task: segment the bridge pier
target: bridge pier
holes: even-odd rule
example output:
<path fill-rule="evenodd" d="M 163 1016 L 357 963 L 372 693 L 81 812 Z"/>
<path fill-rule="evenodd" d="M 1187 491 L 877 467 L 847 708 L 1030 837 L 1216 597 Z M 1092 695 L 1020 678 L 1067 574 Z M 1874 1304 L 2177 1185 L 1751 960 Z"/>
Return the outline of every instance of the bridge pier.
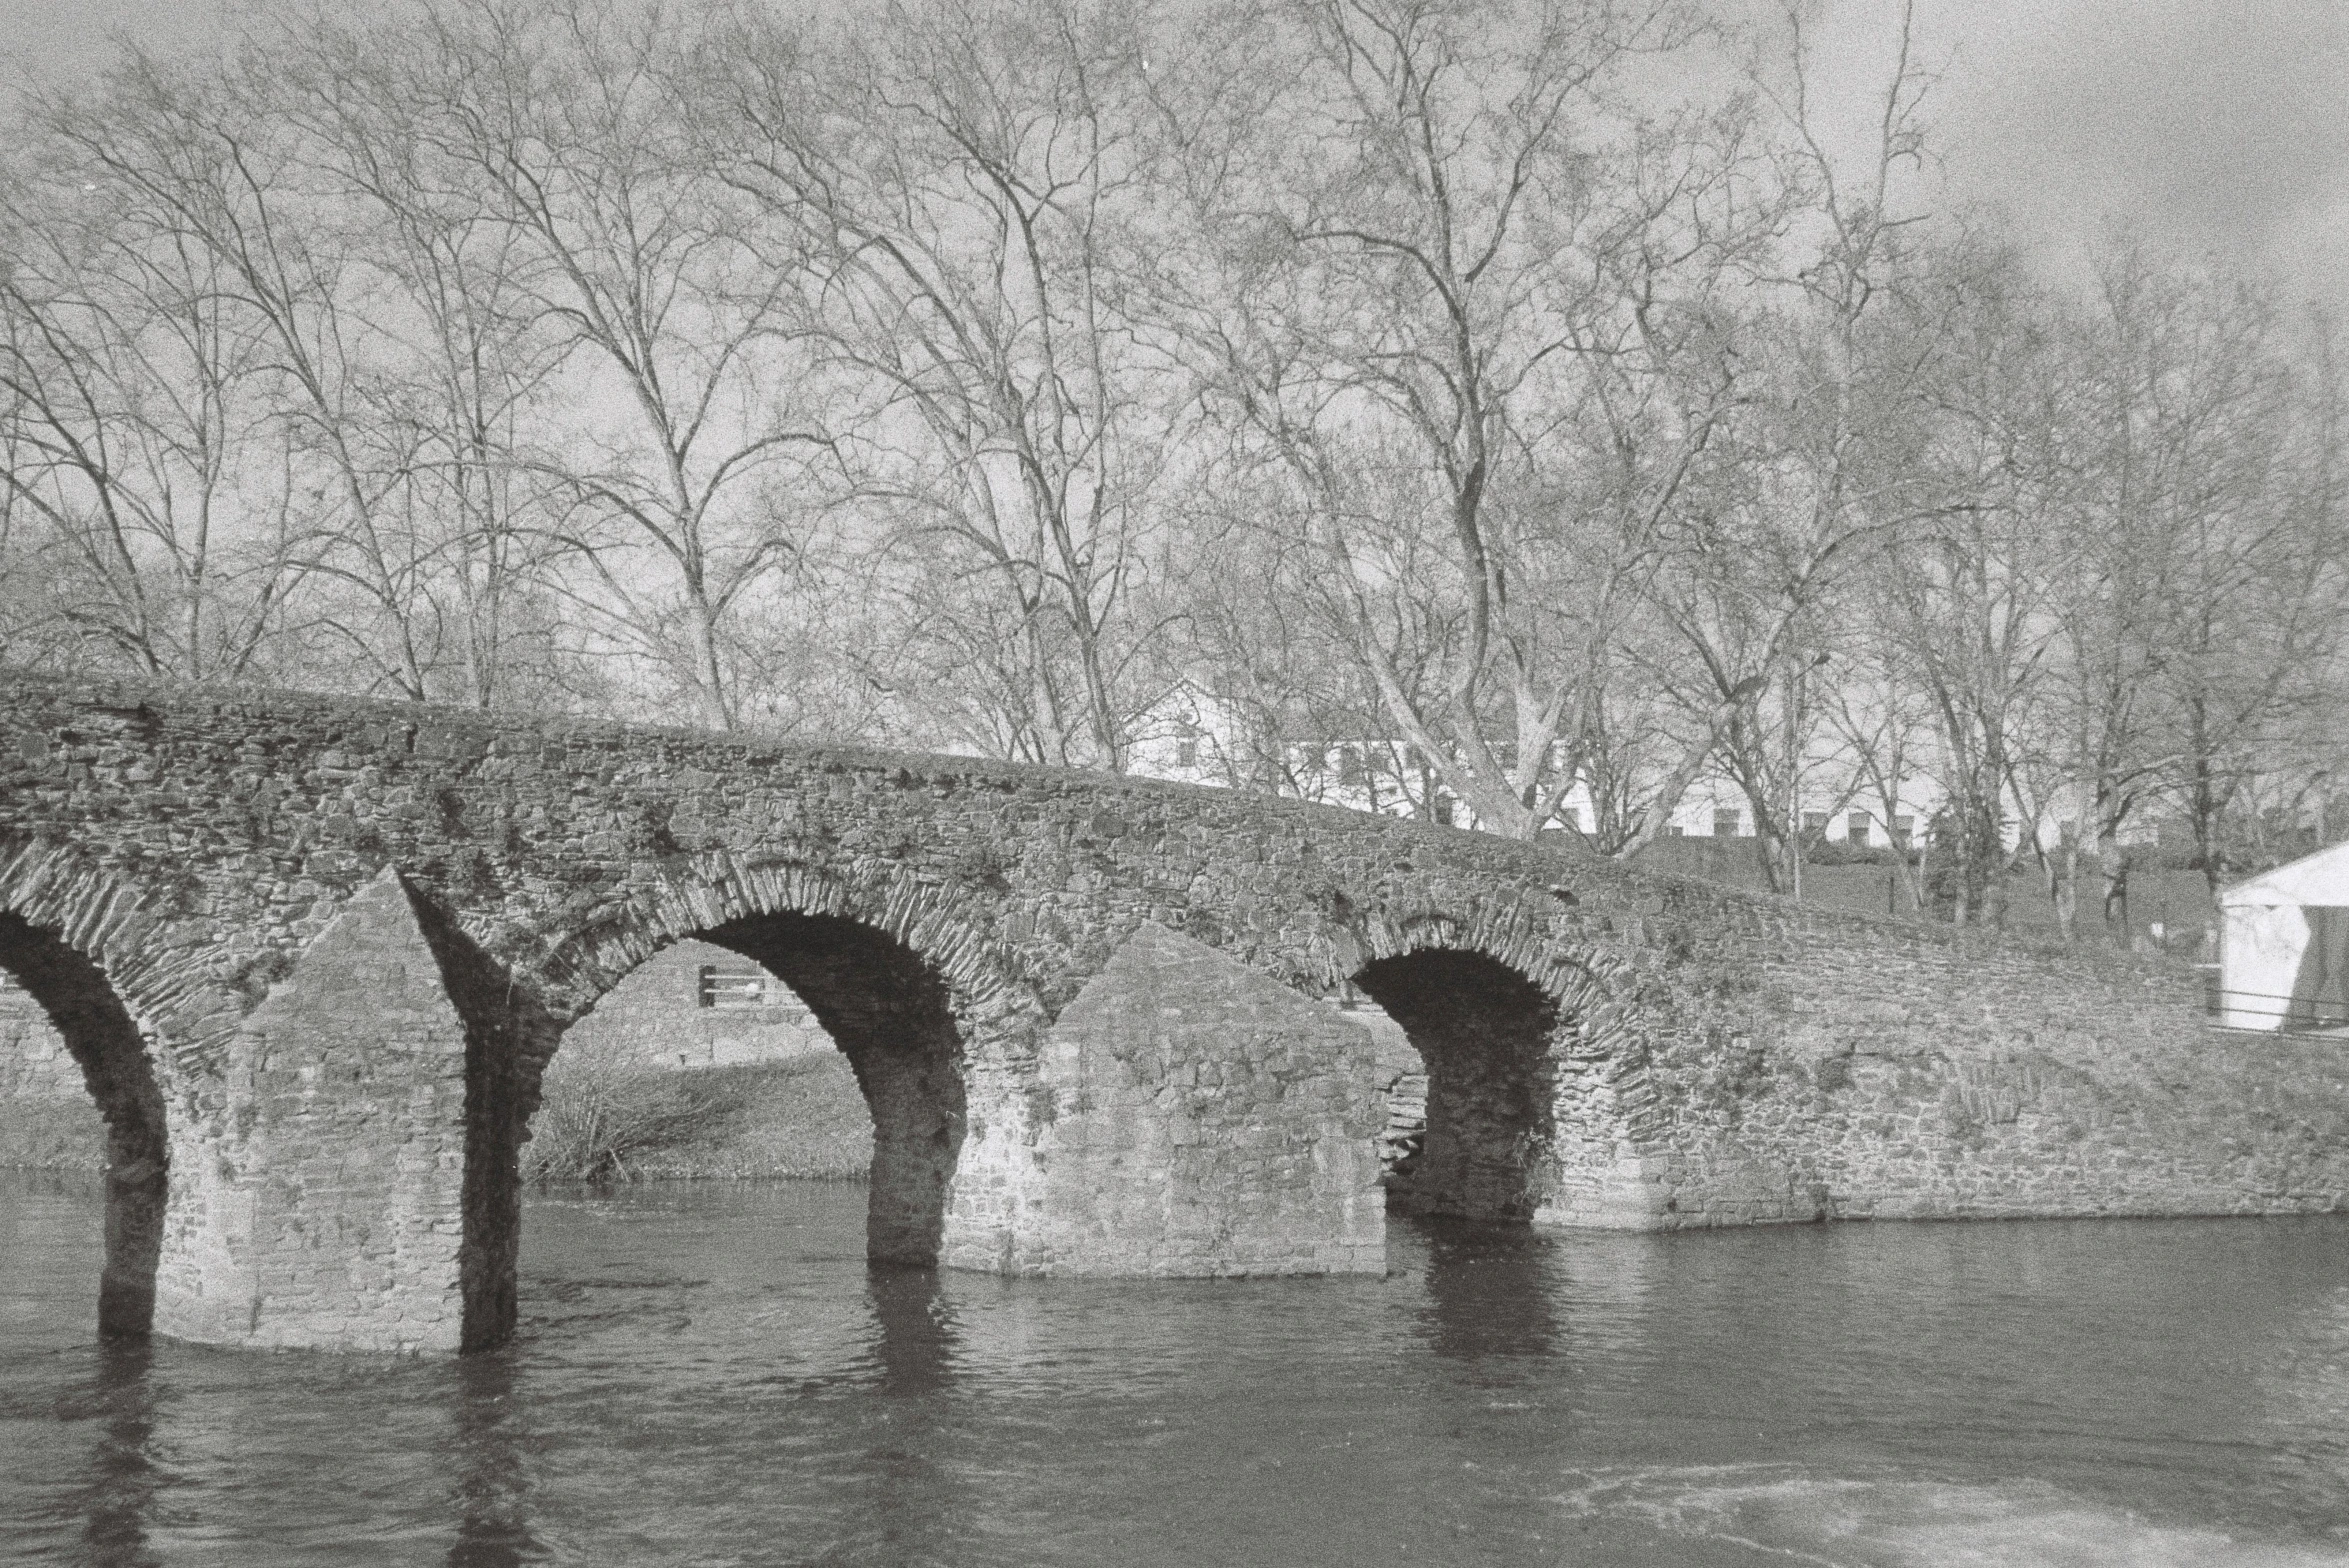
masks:
<path fill-rule="evenodd" d="M 465 1339 L 468 1035 L 406 887 L 389 870 L 356 894 L 232 1037 L 224 1075 L 174 1133 L 173 1179 L 157 1277 L 156 1330 L 174 1337 L 216 1345 L 375 1351 L 455 1350 Z"/>
<path fill-rule="evenodd" d="M 1052 1116 L 1038 1147 L 1037 1193 L 1014 1247 L 1013 1271 L 1058 1276 L 1162 1277 L 1383 1272 L 1384 1210 L 1375 1140 L 1385 1121 L 1372 1041 L 1358 1026 L 1213 949 L 1154 924 L 1144 924 L 1064 1010 L 1044 1040 L 1041 1087 Z"/>

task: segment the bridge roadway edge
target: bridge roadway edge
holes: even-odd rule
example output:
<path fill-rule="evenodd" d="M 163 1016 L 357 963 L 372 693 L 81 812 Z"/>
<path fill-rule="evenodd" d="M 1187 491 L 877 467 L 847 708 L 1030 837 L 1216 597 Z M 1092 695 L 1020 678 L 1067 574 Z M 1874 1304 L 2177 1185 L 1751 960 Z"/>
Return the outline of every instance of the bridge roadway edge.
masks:
<path fill-rule="evenodd" d="M 901 953 L 939 983 L 961 1095 L 936 1242 L 940 1262 L 1020 1273 L 1117 1272 L 1115 1257 L 1074 1258 L 1042 1209 L 1061 1093 L 1038 1067 L 1059 1014 L 1147 921 L 1312 997 L 1348 976 L 1389 985 L 1431 1057 L 1431 1151 L 1450 1138 L 1447 1173 L 1420 1203 L 1564 1224 L 1663 1229 L 1824 1219 L 2327 1212 L 2349 1202 L 2349 1072 L 2321 1046 L 2285 1040 L 2212 1043 L 2199 1026 L 2191 976 L 2143 959 L 1852 915 L 1617 865 L 1584 852 L 1228 791 L 991 762 L 240 688 L 216 690 L 0 671 L 0 905 L 103 970 L 148 1037 L 171 1147 L 156 1327 L 198 1320 L 173 1305 L 205 1288 L 197 1180 L 242 1115 L 225 1070 L 240 1028 L 364 885 L 396 866 L 430 928 L 476 957 L 458 998 L 499 1105 L 474 1135 L 512 1144 L 561 1028 L 655 946 L 731 922 L 848 934 L 828 975 L 851 1014 Z M 1494 1016 L 1470 959 L 1528 981 L 1540 1029 Z M 474 1248 L 475 1270 L 510 1272 L 510 1234 Z M 907 1149 L 947 1136 L 942 1112 L 908 1134 Z M 1480 1060 L 1478 1041 L 1506 1041 L 1511 1063 Z M 284 1321 L 271 1342 L 304 1343 L 300 1321 Z M 214 1316 L 194 1338 L 237 1343 Z M 507 1199 L 471 1191 L 483 1214 Z"/>

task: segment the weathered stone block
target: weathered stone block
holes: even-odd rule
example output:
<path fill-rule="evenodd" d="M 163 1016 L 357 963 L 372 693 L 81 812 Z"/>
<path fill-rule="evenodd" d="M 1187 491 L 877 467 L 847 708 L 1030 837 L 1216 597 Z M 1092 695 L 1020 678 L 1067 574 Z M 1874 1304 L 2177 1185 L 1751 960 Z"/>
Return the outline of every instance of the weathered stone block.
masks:
<path fill-rule="evenodd" d="M 1366 1033 L 1337 1014 L 1193 939 L 1145 923 L 1064 1010 L 1044 1041 L 1042 1076 L 1055 1111 L 1041 1147 L 1043 1202 L 1014 1257 L 1020 1271 L 1061 1275 L 1176 1277 L 1383 1271 L 1384 1210 L 1375 1140 L 1385 1123 L 1375 1047 Z"/>
<path fill-rule="evenodd" d="M 388 1351 L 456 1350 L 464 1311 L 460 1275 L 466 1123 L 467 1038 L 405 885 L 389 868 L 348 902 L 245 1021 L 229 1045 L 223 1105 L 205 1159 L 180 1163 L 159 1279 L 157 1331 L 204 1343 Z"/>

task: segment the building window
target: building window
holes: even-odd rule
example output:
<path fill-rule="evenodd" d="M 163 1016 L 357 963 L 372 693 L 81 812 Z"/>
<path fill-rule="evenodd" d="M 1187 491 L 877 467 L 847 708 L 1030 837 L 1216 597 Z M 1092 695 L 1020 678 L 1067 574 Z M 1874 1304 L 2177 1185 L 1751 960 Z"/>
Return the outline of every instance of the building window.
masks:
<path fill-rule="evenodd" d="M 1732 810 L 1715 810 L 1712 820 L 1712 832 L 1715 837 L 1731 837 L 1738 836 L 1742 813 Z"/>
<path fill-rule="evenodd" d="M 699 968 L 698 1003 L 704 1009 L 737 1010 L 764 1008 L 767 1004 L 767 976 L 760 971 L 727 969 L 706 965 Z"/>
<path fill-rule="evenodd" d="M 1895 845 L 1905 850 L 1909 847 L 1914 827 L 1914 818 L 1908 815 L 1895 815 L 1890 828 L 1890 834 Z"/>
<path fill-rule="evenodd" d="M 1339 749 L 1339 783 L 1344 786 L 1357 787 L 1364 782 L 1364 771 L 1361 751 L 1356 746 L 1346 746 Z"/>
<path fill-rule="evenodd" d="M 1830 824 L 1830 814 L 1825 812 L 1804 812 L 1802 816 L 1803 832 L 1806 839 L 1817 841 L 1824 840 Z"/>
<path fill-rule="evenodd" d="M 1176 748 L 1176 765 L 1184 769 L 1197 767 L 1198 749 L 1198 741 L 1194 738 L 1179 739 Z"/>
<path fill-rule="evenodd" d="M 1855 846 L 1865 846 L 1869 843 L 1870 833 L 1870 815 L 1863 811 L 1852 811 L 1847 818 L 1847 840 Z"/>

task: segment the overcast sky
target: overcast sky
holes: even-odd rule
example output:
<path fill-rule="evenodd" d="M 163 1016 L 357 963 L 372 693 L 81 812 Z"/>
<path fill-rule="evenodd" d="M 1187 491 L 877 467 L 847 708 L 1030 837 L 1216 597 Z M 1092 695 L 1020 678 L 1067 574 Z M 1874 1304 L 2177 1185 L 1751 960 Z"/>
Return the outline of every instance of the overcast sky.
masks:
<path fill-rule="evenodd" d="M 1944 67 L 1945 80 L 1929 104 L 1952 186 L 1972 198 L 1998 204 L 2051 249 L 2078 248 L 2115 221 L 2180 251 L 2275 268 L 2296 289 L 2349 307 L 2349 4 L 2341 0 L 1924 0 L 1919 11 L 1925 58 Z M 1827 19 L 1838 65 L 1872 71 L 1890 55 L 1892 0 L 1836 0 Z"/>
<path fill-rule="evenodd" d="M 2293 290 L 2349 308 L 2349 0 L 1920 0 L 1920 54 L 1945 75 L 1929 106 L 1951 186 L 1965 198 L 2000 205 L 2054 258 L 2073 253 L 2114 222 L 2168 248 L 2274 268 Z M 13 71 L 45 76 L 87 72 L 118 28 L 164 50 L 194 46 L 219 29 L 218 0 L 0 0 L 0 51 Z M 1825 0 L 1818 26 L 1818 91 L 1856 108 L 1890 61 L 1896 0 Z"/>

